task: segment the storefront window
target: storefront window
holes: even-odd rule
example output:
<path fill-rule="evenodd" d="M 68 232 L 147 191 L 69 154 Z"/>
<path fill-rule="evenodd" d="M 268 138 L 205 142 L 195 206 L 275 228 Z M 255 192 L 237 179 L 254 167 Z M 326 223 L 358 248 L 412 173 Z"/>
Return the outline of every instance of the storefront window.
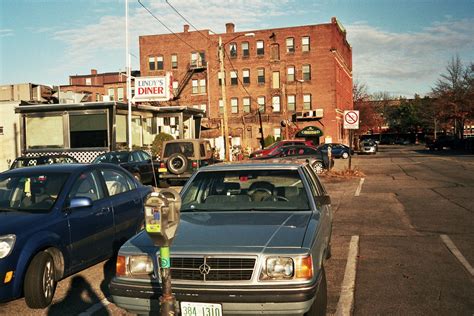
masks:
<path fill-rule="evenodd" d="M 26 117 L 26 145 L 27 149 L 59 148 L 64 148 L 63 116 L 59 115 L 54 116 L 36 117 Z"/>
<path fill-rule="evenodd" d="M 70 148 L 83 148 L 104 147 L 108 147 L 107 120 L 106 113 L 90 114 L 77 114 L 69 113 L 70 139 Z"/>

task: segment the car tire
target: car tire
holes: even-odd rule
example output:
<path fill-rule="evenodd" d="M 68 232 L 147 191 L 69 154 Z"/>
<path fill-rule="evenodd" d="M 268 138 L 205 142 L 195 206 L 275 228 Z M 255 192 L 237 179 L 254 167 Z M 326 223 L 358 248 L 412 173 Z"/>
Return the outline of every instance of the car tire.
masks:
<path fill-rule="evenodd" d="M 37 309 L 49 306 L 53 298 L 57 283 L 56 278 L 56 272 L 52 256 L 46 252 L 40 252 L 32 260 L 27 270 L 24 283 L 24 288 L 25 300 L 28 306 L 28 307 Z"/>
<path fill-rule="evenodd" d="M 321 161 L 318 161 L 314 162 L 312 166 L 315 172 L 318 174 L 322 173 L 324 170 L 324 166 L 322 162 Z"/>
<path fill-rule="evenodd" d="M 180 153 L 175 153 L 170 156 L 166 164 L 169 171 L 170 172 L 174 174 L 180 174 L 184 173 L 187 169 L 188 165 L 188 161 L 185 155 L 184 155 Z"/>
<path fill-rule="evenodd" d="M 341 156 L 343 159 L 347 159 L 349 156 L 348 152 L 343 152 Z"/>
<path fill-rule="evenodd" d="M 316 296 L 310 309 L 305 315 L 306 316 L 324 316 L 326 315 L 327 305 L 327 284 L 325 272 L 324 267 L 322 267 L 321 270 L 322 275 L 321 279 Z"/>

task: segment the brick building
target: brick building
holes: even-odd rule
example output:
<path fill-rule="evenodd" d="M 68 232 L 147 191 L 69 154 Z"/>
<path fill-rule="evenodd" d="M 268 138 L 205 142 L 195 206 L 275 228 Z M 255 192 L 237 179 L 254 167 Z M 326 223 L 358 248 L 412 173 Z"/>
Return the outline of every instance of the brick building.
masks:
<path fill-rule="evenodd" d="M 98 73 L 96 69 L 91 69 L 91 73 L 84 75 L 75 75 L 69 76 L 69 85 L 64 85 L 60 86 L 61 92 L 75 92 L 84 94 L 85 96 L 82 102 L 93 102 L 112 101 L 127 102 L 126 74 L 117 72 Z M 141 73 L 138 71 L 132 71 L 131 73 L 132 77 L 138 77 Z"/>
<path fill-rule="evenodd" d="M 346 31 L 336 18 L 332 18 L 330 23 L 304 26 L 236 32 L 232 23 L 226 24 L 226 34 L 211 34 L 209 30 L 191 31 L 186 24 L 182 33 L 139 36 L 140 56 L 140 72 L 143 77 L 160 76 L 172 71 L 175 98 L 171 101 L 158 103 L 159 106 L 182 105 L 203 108 L 206 112 L 203 122 L 203 137 L 216 138 L 222 135 L 222 108 L 218 51 L 218 42 L 220 36 L 224 44 L 226 56 L 224 60 L 227 101 L 228 125 L 234 144 L 237 139 L 243 146 L 258 147 L 260 134 L 257 111 L 260 110 L 264 136 L 286 137 L 287 133 L 281 122 L 286 119 L 293 120 L 288 129 L 288 137 L 292 138 L 296 131 L 310 125 L 319 127 L 325 135 L 316 142 L 347 142 L 348 138 L 343 129 L 342 114 L 345 109 L 352 109 L 352 50 L 346 39 Z"/>

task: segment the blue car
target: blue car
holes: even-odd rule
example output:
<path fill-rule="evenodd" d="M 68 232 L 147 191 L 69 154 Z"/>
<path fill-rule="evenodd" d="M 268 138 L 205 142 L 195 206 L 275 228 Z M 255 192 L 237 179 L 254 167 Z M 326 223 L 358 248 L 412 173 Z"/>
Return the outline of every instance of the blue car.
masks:
<path fill-rule="evenodd" d="M 110 257 L 115 253 L 120 245 L 142 229 L 144 200 L 152 188 L 140 184 L 129 172 L 115 165 L 109 164 L 68 164 L 30 167 L 11 170 L 0 174 L 0 302 L 8 301 L 24 296 L 27 304 L 31 308 L 44 308 L 50 304 L 54 295 L 57 282 L 62 279 Z"/>

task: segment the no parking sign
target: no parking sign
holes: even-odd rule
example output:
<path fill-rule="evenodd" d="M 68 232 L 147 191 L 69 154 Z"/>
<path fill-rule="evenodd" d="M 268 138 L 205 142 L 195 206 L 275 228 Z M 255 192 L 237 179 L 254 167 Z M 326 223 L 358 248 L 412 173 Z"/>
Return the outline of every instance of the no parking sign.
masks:
<path fill-rule="evenodd" d="M 344 113 L 343 120 L 344 118 L 344 129 L 359 129 L 359 111 L 357 110 L 345 110 Z"/>

